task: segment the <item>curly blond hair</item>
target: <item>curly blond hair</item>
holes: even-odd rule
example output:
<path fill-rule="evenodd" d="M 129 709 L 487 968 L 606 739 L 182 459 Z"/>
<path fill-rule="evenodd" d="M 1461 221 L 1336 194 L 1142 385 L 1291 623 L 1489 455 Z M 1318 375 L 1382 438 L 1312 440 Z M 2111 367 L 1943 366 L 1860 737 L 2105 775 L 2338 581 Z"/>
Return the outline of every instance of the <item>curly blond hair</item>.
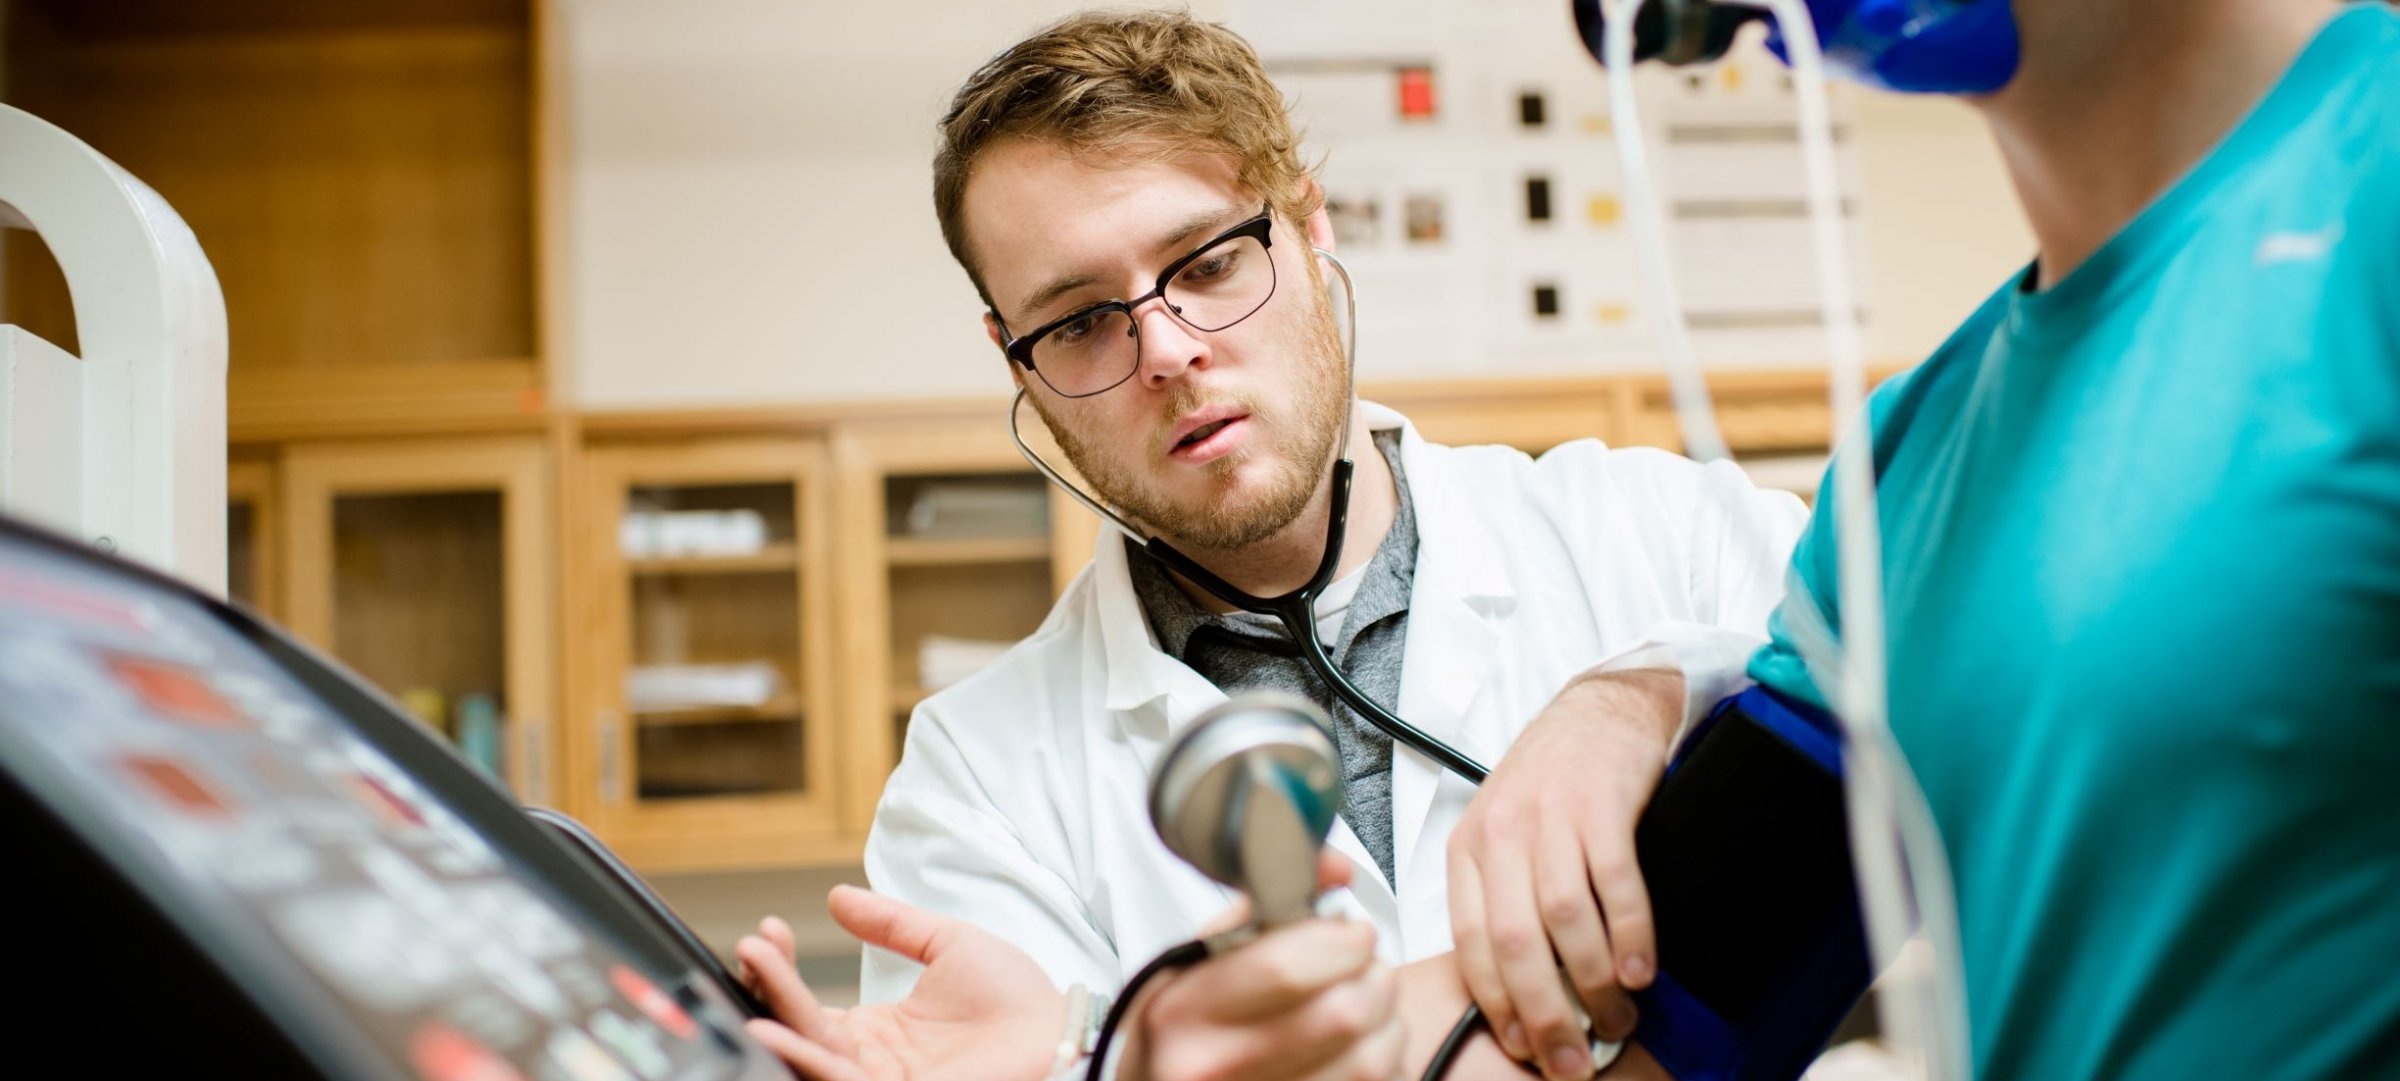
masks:
<path fill-rule="evenodd" d="M 934 200 L 942 236 L 988 306 L 992 303 L 965 235 L 962 205 L 977 156 L 994 144 L 1019 139 L 1054 142 L 1067 152 L 1106 162 L 1153 160 L 1199 151 L 1231 157 L 1239 183 L 1261 197 L 1286 221 L 1303 222 L 1322 201 L 1282 95 L 1247 42 L 1223 26 L 1194 19 L 1187 11 L 1085 11 L 1056 22 L 997 55 L 965 81 L 938 125 L 942 140 L 934 159 Z"/>

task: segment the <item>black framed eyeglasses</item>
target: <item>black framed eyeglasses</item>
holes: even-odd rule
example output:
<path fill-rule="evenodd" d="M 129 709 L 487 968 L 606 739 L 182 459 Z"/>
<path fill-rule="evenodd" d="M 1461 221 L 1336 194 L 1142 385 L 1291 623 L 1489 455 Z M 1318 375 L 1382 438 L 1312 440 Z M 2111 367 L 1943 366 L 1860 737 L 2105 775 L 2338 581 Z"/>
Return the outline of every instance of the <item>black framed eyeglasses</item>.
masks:
<path fill-rule="evenodd" d="M 1004 343 L 1004 353 L 1063 397 L 1078 398 L 1101 394 L 1134 376 L 1140 364 L 1140 325 L 1133 313 L 1152 299 L 1162 299 L 1177 319 L 1201 332 L 1221 331 L 1253 315 L 1274 295 L 1277 274 L 1270 258 L 1272 211 L 1264 206 L 1258 216 L 1229 229 L 1169 265 L 1158 277 L 1154 290 L 1135 300 L 1112 300 L 1080 309 Z"/>

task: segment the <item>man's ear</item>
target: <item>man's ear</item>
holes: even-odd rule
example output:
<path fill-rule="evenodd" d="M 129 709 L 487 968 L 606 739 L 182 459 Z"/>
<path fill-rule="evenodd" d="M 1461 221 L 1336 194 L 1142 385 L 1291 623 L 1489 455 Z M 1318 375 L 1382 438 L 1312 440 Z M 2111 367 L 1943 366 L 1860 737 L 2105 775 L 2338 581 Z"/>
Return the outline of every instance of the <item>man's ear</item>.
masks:
<path fill-rule="evenodd" d="M 992 344 L 1003 353 L 1004 365 L 1015 384 L 1021 388 L 1024 384 L 1024 369 L 1012 359 L 1006 357 L 1001 328 L 995 314 L 988 310 L 983 315 L 983 323 L 988 337 Z"/>
<path fill-rule="evenodd" d="M 1304 224 L 1311 247 L 1329 252 L 1336 252 L 1334 235 L 1328 210 L 1325 205 L 1322 189 L 1314 177 L 1308 177 L 1303 181 L 1309 193 L 1317 203 L 1317 209 L 1311 213 Z"/>

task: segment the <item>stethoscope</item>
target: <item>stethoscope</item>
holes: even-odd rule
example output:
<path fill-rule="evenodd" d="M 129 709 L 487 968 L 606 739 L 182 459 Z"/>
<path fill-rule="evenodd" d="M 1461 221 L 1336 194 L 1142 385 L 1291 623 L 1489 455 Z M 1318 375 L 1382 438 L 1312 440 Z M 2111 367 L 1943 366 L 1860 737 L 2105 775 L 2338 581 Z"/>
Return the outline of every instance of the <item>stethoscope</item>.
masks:
<path fill-rule="evenodd" d="M 1335 577 L 1344 545 L 1355 463 L 1345 452 L 1332 466 L 1328 531 L 1324 554 L 1308 581 L 1296 589 L 1268 598 L 1240 589 L 1158 537 L 1149 536 L 1104 503 L 1078 487 L 1025 442 L 1019 425 L 1026 391 L 1021 385 L 1008 411 L 1010 436 L 1021 454 L 1050 481 L 1140 546 L 1149 556 L 1233 608 L 1275 619 L 1299 647 L 1304 664 L 1330 686 L 1336 697 L 1398 743 L 1418 752 L 1473 784 L 1480 785 L 1489 772 L 1485 766 L 1387 710 L 1355 685 L 1333 662 L 1317 630 L 1315 603 Z M 1107 1048 L 1137 990 L 1164 970 L 1192 964 L 1212 948 L 1204 939 L 1170 948 L 1128 980 L 1103 1024 L 1087 1076 L 1095 1079 L 1103 1074 Z M 1330 251 L 1311 249 L 1340 277 L 1345 307 L 1346 383 L 1341 439 L 1349 439 L 1356 400 L 1357 343 L 1355 285 L 1345 266 Z M 1444 1076 L 1469 1035 L 1485 1024 L 1479 1005 L 1470 1004 L 1430 1060 L 1422 1077 L 1430 1081 Z"/>
<path fill-rule="evenodd" d="M 1344 544 L 1355 463 L 1345 451 L 1332 467 L 1328 533 L 1324 553 L 1309 580 L 1295 590 L 1268 598 L 1240 589 L 1157 536 L 1148 536 L 1117 512 L 1070 481 L 1026 442 L 1019 425 L 1026 389 L 1020 385 L 1009 411 L 1009 433 L 1019 452 L 1050 481 L 1140 546 L 1149 556 L 1229 606 L 1277 620 L 1300 649 L 1304 664 L 1331 687 L 1336 697 L 1397 742 L 1425 756 L 1477 786 L 1489 773 L 1484 765 L 1395 715 L 1358 688 L 1333 662 L 1317 630 L 1315 604 L 1335 578 Z M 1346 313 L 1346 373 L 1345 406 L 1340 439 L 1348 441 L 1356 398 L 1357 347 L 1355 286 L 1344 264 L 1328 250 L 1311 249 L 1340 277 Z"/>

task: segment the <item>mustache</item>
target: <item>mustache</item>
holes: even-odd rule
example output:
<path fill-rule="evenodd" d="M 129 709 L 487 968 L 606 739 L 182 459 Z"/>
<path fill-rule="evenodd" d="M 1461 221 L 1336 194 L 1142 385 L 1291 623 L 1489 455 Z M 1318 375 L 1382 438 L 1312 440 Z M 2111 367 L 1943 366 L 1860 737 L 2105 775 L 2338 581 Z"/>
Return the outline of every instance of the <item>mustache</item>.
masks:
<path fill-rule="evenodd" d="M 1254 416 L 1266 412 L 1252 394 L 1200 388 L 1186 384 L 1177 389 L 1167 403 L 1163 419 L 1154 431 L 1151 440 L 1153 452 L 1162 456 L 1174 448 L 1173 430 L 1187 417 L 1203 409 L 1218 406 L 1228 406 Z"/>

